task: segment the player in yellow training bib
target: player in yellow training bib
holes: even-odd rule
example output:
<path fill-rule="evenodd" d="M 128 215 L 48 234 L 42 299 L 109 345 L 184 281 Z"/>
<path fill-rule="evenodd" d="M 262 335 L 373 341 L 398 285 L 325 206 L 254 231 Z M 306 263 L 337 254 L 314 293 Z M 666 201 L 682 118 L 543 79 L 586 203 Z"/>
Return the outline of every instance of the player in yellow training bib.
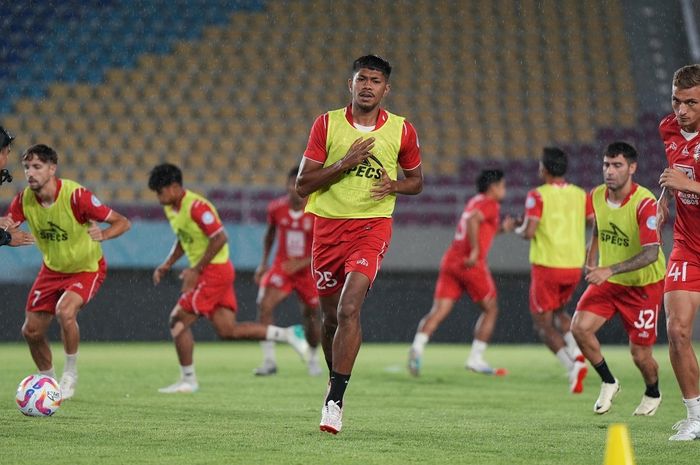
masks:
<path fill-rule="evenodd" d="M 602 383 L 599 396 L 594 405 L 594 413 L 603 414 L 610 410 L 614 398 L 620 390 L 620 383 L 612 374 L 602 354 L 596 332 L 612 317 L 619 314 L 628 335 L 632 358 L 642 375 L 647 389 L 633 415 L 653 416 L 662 401 L 658 386 L 658 365 L 651 352 L 657 336 L 657 325 L 664 285 L 665 259 L 661 250 L 656 221 L 657 205 L 655 196 L 647 189 L 633 182 L 632 177 L 637 168 L 637 151 L 626 142 L 614 142 L 605 149 L 603 160 L 604 184 L 594 188 L 591 194 L 595 218 L 594 234 L 588 249 L 585 280 L 590 283 L 578 303 L 572 324 L 572 331 L 583 354 L 601 377 Z"/>

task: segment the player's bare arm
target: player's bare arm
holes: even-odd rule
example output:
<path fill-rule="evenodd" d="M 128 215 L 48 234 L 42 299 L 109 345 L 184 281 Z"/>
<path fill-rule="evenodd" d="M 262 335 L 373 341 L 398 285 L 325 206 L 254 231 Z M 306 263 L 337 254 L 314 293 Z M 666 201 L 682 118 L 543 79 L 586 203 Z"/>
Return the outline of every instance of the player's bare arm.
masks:
<path fill-rule="evenodd" d="M 194 289 L 200 274 L 227 242 L 227 237 L 226 232 L 222 230 L 210 238 L 208 245 L 202 257 L 198 263 L 192 267 L 184 269 L 180 274 L 180 278 L 183 282 L 181 287 L 182 292 L 187 292 Z"/>
<path fill-rule="evenodd" d="M 291 258 L 282 263 L 282 270 L 289 274 L 294 274 L 302 269 L 310 267 L 311 263 L 311 257 L 304 257 L 300 258 Z"/>
<path fill-rule="evenodd" d="M 515 230 L 517 222 L 516 218 L 515 218 L 510 215 L 506 215 L 500 224 L 499 233 L 507 233 L 512 232 Z"/>
<path fill-rule="evenodd" d="M 390 179 L 385 169 L 381 169 L 381 177 L 370 191 L 372 200 L 380 200 L 392 194 L 417 195 L 422 191 L 423 183 L 422 168 L 419 166 L 412 170 L 403 170 L 405 178 L 396 180 L 395 181 Z"/>
<path fill-rule="evenodd" d="M 317 190 L 322 188 L 336 181 L 339 176 L 345 171 L 354 167 L 361 163 L 371 155 L 371 151 L 374 146 L 375 138 L 371 137 L 366 139 L 360 138 L 354 141 L 348 150 L 345 156 L 331 165 L 323 168 L 323 164 L 306 158 L 302 158 L 296 182 L 296 191 L 302 197 L 306 197 Z"/>
<path fill-rule="evenodd" d="M 464 259 L 464 263 L 467 268 L 470 268 L 474 266 L 478 260 L 480 252 L 479 243 L 479 234 L 480 226 L 484 219 L 483 214 L 476 209 L 468 219 L 466 225 L 466 231 L 470 246 L 470 254 Z"/>
<path fill-rule="evenodd" d="M 532 217 L 525 217 L 522 224 L 517 228 L 514 231 L 516 234 L 526 240 L 530 240 L 534 237 L 539 223 L 539 219 Z"/>
<path fill-rule="evenodd" d="M 104 222 L 109 224 L 110 226 L 102 230 L 99 225 L 94 221 L 90 221 L 90 226 L 88 229 L 88 233 L 94 241 L 100 242 L 118 237 L 130 229 L 131 225 L 130 221 L 127 218 L 113 210 L 112 210 Z"/>
<path fill-rule="evenodd" d="M 598 248 L 598 235 L 597 224 L 593 218 L 592 223 L 592 232 L 590 240 L 587 246 L 585 266 L 586 270 L 591 270 L 595 268 L 597 264 Z"/>
<path fill-rule="evenodd" d="M 169 272 L 172 267 L 184 254 L 184 250 L 181 245 L 179 241 L 180 240 L 176 240 L 173 245 L 170 252 L 163 263 L 157 267 L 154 271 L 153 276 L 153 281 L 154 285 L 158 285 L 164 276 Z"/>
<path fill-rule="evenodd" d="M 254 276 L 254 282 L 258 285 L 260 284 L 262 277 L 268 268 L 269 255 L 273 245 L 274 244 L 276 228 L 274 224 L 268 224 L 266 232 L 263 239 L 263 252 L 260 264 L 258 266 L 255 271 Z"/>
<path fill-rule="evenodd" d="M 642 246 L 642 251 L 638 254 L 622 262 L 606 267 L 595 267 L 589 270 L 585 277 L 586 281 L 592 284 L 597 285 L 601 284 L 614 275 L 636 270 L 644 267 L 654 262 L 658 257 L 659 247 L 658 243 Z"/>

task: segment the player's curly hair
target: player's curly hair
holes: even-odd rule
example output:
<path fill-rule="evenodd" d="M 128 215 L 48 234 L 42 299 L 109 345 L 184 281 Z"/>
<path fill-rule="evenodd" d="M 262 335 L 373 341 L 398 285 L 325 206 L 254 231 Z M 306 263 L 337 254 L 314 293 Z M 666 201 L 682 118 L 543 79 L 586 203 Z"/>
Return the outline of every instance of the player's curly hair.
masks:
<path fill-rule="evenodd" d="M 386 80 L 388 80 L 393 69 L 388 61 L 377 55 L 365 55 L 355 60 L 353 64 L 352 71 L 353 77 L 362 68 L 379 71 L 383 74 Z"/>
<path fill-rule="evenodd" d="M 24 151 L 21 156 L 21 161 L 26 161 L 31 160 L 35 155 L 42 163 L 47 163 L 58 164 L 58 156 L 56 151 L 50 147 L 44 144 L 36 144 L 31 146 Z"/>
<path fill-rule="evenodd" d="M 556 147 L 544 147 L 541 160 L 543 166 L 549 174 L 555 177 L 559 177 L 564 175 L 568 168 L 568 157 L 564 151 Z"/>
<path fill-rule="evenodd" d="M 154 167 L 149 174 L 148 186 L 150 190 L 158 192 L 162 189 L 175 183 L 182 185 L 182 171 L 176 165 L 169 163 L 164 163 Z"/>
<path fill-rule="evenodd" d="M 678 69 L 674 74 L 673 79 L 673 86 L 674 86 L 680 89 L 689 89 L 693 87 L 700 86 L 700 64 L 695 64 L 691 65 L 688 65 Z"/>
<path fill-rule="evenodd" d="M 500 181 L 504 178 L 504 172 L 499 169 L 486 169 L 481 171 L 477 178 L 476 183 L 478 193 L 485 193 L 491 185 L 496 183 Z"/>

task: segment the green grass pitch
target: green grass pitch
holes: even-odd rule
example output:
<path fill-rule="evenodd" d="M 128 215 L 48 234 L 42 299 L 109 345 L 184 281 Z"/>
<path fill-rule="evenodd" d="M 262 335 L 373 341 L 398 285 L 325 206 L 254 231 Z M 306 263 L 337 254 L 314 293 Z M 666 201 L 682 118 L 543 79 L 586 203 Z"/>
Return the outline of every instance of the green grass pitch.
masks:
<path fill-rule="evenodd" d="M 606 359 L 623 386 L 610 413 L 598 417 L 591 410 L 598 393 L 599 379 L 591 369 L 582 394 L 574 396 L 567 392 L 567 380 L 556 358 L 539 345 L 493 345 L 486 354 L 494 365 L 507 367 L 510 375 L 498 378 L 474 374 L 463 369 L 467 346 L 429 344 L 421 378 L 411 378 L 404 369 L 408 345 L 366 344 L 362 347 L 345 400 L 344 429 L 337 437 L 319 432 L 318 425 L 326 378 L 309 378 L 302 363 L 288 347 L 278 346 L 279 374 L 271 378 L 256 378 L 251 374 L 261 357 L 257 343 L 199 343 L 195 352 L 200 391 L 191 395 L 162 395 L 156 389 L 174 381 L 179 374 L 173 347 L 170 343 L 83 343 L 80 350 L 78 391 L 75 398 L 65 402 L 52 418 L 27 418 L 20 414 L 13 403 L 17 382 L 35 370 L 25 345 L 0 343 L 0 464 L 32 463 L 32 458 L 50 464 L 382 464 L 602 464 L 607 426 L 617 422 L 627 423 L 638 464 L 698 464 L 700 443 L 668 443 L 672 424 L 686 415 L 664 346 L 657 346 L 654 353 L 661 366 L 661 389 L 665 399 L 655 417 L 642 418 L 630 416 L 643 394 L 643 383 L 624 346 L 604 348 Z M 59 375 L 63 363 L 61 346 L 53 345 Z"/>

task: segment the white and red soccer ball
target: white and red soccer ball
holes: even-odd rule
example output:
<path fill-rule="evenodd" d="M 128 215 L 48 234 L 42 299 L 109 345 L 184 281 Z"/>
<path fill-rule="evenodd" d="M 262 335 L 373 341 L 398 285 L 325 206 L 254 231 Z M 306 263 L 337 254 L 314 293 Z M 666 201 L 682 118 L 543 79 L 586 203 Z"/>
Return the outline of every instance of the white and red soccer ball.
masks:
<path fill-rule="evenodd" d="M 19 411 L 27 416 L 31 416 L 40 417 L 53 415 L 60 406 L 62 399 L 61 391 L 58 383 L 55 379 L 44 375 L 36 374 L 25 377 L 19 384 L 16 395 L 16 401 Z"/>

